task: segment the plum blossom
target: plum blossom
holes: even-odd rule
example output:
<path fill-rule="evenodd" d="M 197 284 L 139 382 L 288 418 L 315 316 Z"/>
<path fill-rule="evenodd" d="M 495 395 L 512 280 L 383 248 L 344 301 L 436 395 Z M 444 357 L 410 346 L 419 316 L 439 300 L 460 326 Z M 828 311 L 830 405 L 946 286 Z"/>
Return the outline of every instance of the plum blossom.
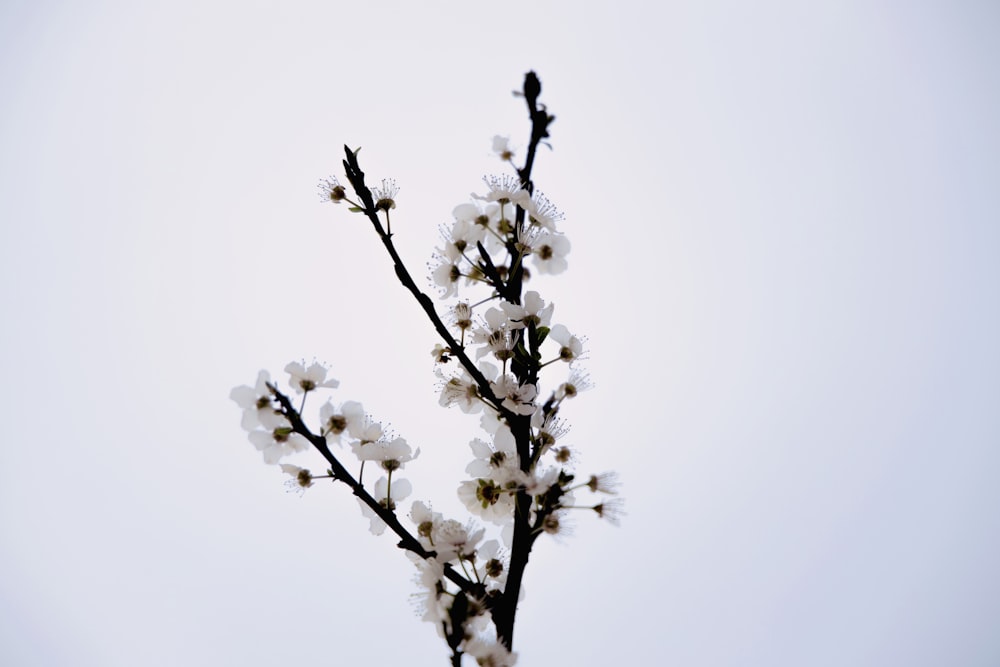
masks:
<path fill-rule="evenodd" d="M 566 270 L 568 264 L 565 258 L 572 246 L 569 241 L 564 235 L 547 232 L 543 232 L 533 239 L 531 245 L 532 251 L 531 256 L 534 264 L 540 273 L 553 275 L 561 273 Z"/>
<path fill-rule="evenodd" d="M 545 305 L 545 303 L 540 297 L 537 291 L 529 291 L 525 293 L 521 306 L 504 301 L 499 304 L 509 320 L 511 328 L 523 328 L 532 323 L 537 327 L 541 326 L 548 327 L 550 323 L 554 308 L 554 304 Z"/>
<path fill-rule="evenodd" d="M 530 199 L 529 193 L 523 187 L 519 180 L 509 175 L 501 176 L 485 176 L 483 179 L 490 191 L 483 197 L 472 193 L 472 198 L 482 201 L 504 203 L 513 203 L 523 207 Z"/>
<path fill-rule="evenodd" d="M 580 358 L 583 353 L 583 341 L 579 338 L 571 334 L 567 328 L 561 324 L 557 324 L 551 328 L 549 338 L 556 342 L 561 346 L 559 354 L 559 358 L 566 362 L 571 362 Z"/>
<path fill-rule="evenodd" d="M 245 431 L 251 431 L 262 425 L 258 415 L 260 411 L 274 412 L 274 406 L 271 392 L 267 385 L 270 383 L 270 374 L 265 370 L 261 370 L 258 375 L 257 381 L 254 387 L 243 385 L 235 388 L 230 392 L 230 397 L 243 411 L 241 426 Z"/>
<path fill-rule="evenodd" d="M 515 439 L 509 427 L 505 425 L 497 429 L 494 436 L 492 446 L 480 439 L 475 439 L 470 442 L 470 447 L 476 457 L 466 468 L 466 472 L 476 478 L 490 478 L 505 482 L 520 473 Z"/>
<path fill-rule="evenodd" d="M 576 366 L 571 366 L 570 374 L 566 381 L 560 385 L 556 392 L 556 398 L 560 400 L 567 398 L 572 398 L 584 391 L 591 389 L 594 386 L 589 374 Z"/>
<path fill-rule="evenodd" d="M 503 397 L 502 406 L 516 414 L 529 415 L 535 411 L 536 407 L 533 402 L 537 394 L 537 388 L 531 383 L 520 384 L 512 375 L 508 374 L 496 381 L 491 383 L 491 389 L 497 397 Z"/>
<path fill-rule="evenodd" d="M 499 229 L 502 216 L 501 208 L 499 204 L 492 202 L 482 206 L 473 202 L 459 204 L 453 210 L 452 214 L 456 221 L 471 223 L 483 230 L 482 241 L 488 253 L 494 253 L 503 249 L 503 243 L 496 233 Z"/>
<path fill-rule="evenodd" d="M 284 369 L 290 376 L 290 384 L 297 393 L 304 393 L 319 388 L 335 388 L 339 386 L 339 381 L 335 379 L 326 380 L 327 368 L 318 362 L 314 362 L 307 369 L 301 362 L 290 362 Z"/>
<path fill-rule="evenodd" d="M 475 562 L 479 579 L 485 582 L 488 590 L 495 589 L 503 591 L 506 583 L 508 568 L 508 558 L 498 540 L 493 539 L 485 542 L 477 551 L 475 555 Z"/>
<path fill-rule="evenodd" d="M 308 440 L 298 433 L 294 432 L 289 421 L 281 413 L 264 411 L 258 414 L 263 429 L 251 431 L 248 435 L 251 442 L 262 454 L 266 464 L 276 464 L 283 457 L 291 454 L 307 450 L 310 446 Z"/>
<path fill-rule="evenodd" d="M 563 219 L 563 215 L 547 197 L 536 191 L 525 207 L 530 223 L 551 232 L 556 232 L 556 223 Z"/>
<path fill-rule="evenodd" d="M 395 198 L 398 193 L 399 188 L 394 180 L 390 179 L 382 179 L 381 184 L 372 189 L 372 196 L 375 201 L 375 209 L 386 211 L 396 208 Z"/>
<path fill-rule="evenodd" d="M 475 553 L 476 546 L 486 532 L 482 528 L 476 529 L 471 525 L 464 525 L 455 520 L 446 519 L 436 525 L 432 535 L 434 546 L 438 554 L 438 559 L 444 562 L 456 559 L 467 559 Z"/>
<path fill-rule="evenodd" d="M 410 552 L 406 552 L 417 568 L 418 573 L 415 579 L 419 592 L 411 596 L 418 613 L 421 614 L 421 620 L 433 623 L 437 630 L 439 635 L 444 636 L 444 629 L 446 625 L 450 628 L 449 610 L 452 597 L 443 593 L 444 563 L 435 558 L 424 559 Z"/>
<path fill-rule="evenodd" d="M 301 467 L 290 464 L 280 464 L 281 471 L 293 477 L 285 483 L 292 490 L 302 492 L 313 485 L 313 476 L 309 470 Z"/>
<path fill-rule="evenodd" d="M 398 437 L 390 441 L 381 440 L 369 443 L 359 442 L 352 443 L 352 449 L 361 461 L 378 461 L 383 469 L 390 472 L 402 468 L 405 463 L 416 458 L 420 452 L 419 447 L 414 453 L 404 438 Z"/>
<path fill-rule="evenodd" d="M 466 642 L 465 652 L 475 658 L 477 663 L 481 667 L 514 667 L 517 660 L 517 653 L 508 651 L 505 646 L 497 642 L 475 638 Z"/>
<path fill-rule="evenodd" d="M 503 161 L 511 161 L 514 155 L 514 151 L 510 144 L 510 138 L 498 135 L 494 135 L 492 142 L 492 149 Z"/>
<path fill-rule="evenodd" d="M 423 546 L 428 550 L 432 550 L 434 546 L 432 539 L 433 532 L 435 528 L 443 519 L 442 513 L 433 512 L 429 506 L 421 501 L 416 501 L 411 505 L 410 518 L 417 527 L 417 536 Z"/>
<path fill-rule="evenodd" d="M 391 486 L 387 477 L 383 476 L 375 483 L 372 495 L 382 507 L 394 511 L 398 502 L 402 501 L 412 493 L 412 485 L 408 480 L 401 478 L 392 480 Z M 363 501 L 359 497 L 359 502 L 363 515 L 370 520 L 370 531 L 375 535 L 381 535 L 385 530 L 387 526 L 379 515 Z"/>
<path fill-rule="evenodd" d="M 458 405 L 463 412 L 469 414 L 477 413 L 482 410 L 483 403 L 480 397 L 478 385 L 463 367 L 460 376 L 447 377 L 439 372 L 438 377 L 442 380 L 439 404 L 443 407 L 448 407 L 452 405 Z M 481 361 L 478 365 L 479 370 L 489 380 L 497 377 L 499 371 L 496 366 L 486 361 Z"/>
<path fill-rule="evenodd" d="M 443 289 L 440 298 L 444 299 L 457 294 L 459 280 L 464 276 L 459 265 L 462 258 L 460 251 L 453 245 L 447 245 L 444 250 L 439 250 L 435 255 L 435 262 L 432 266 L 431 276 L 434 284 Z"/>
<path fill-rule="evenodd" d="M 320 419 L 322 427 L 322 433 L 327 441 L 328 445 L 341 444 L 343 436 L 349 433 L 352 429 L 356 431 L 364 426 L 365 420 L 364 408 L 361 403 L 354 401 L 347 401 L 339 406 L 335 406 L 328 400 L 320 409 Z"/>
<path fill-rule="evenodd" d="M 489 308 L 484 315 L 484 324 L 473 331 L 472 339 L 474 344 L 484 345 L 475 352 L 477 360 L 491 351 L 498 360 L 504 361 L 509 360 L 513 355 L 513 342 L 511 334 L 510 321 L 503 310 L 496 308 Z"/>
<path fill-rule="evenodd" d="M 331 176 L 330 178 L 321 180 L 318 187 L 321 200 L 325 202 L 330 202 L 337 204 L 346 199 L 346 190 L 340 183 L 336 176 Z"/>

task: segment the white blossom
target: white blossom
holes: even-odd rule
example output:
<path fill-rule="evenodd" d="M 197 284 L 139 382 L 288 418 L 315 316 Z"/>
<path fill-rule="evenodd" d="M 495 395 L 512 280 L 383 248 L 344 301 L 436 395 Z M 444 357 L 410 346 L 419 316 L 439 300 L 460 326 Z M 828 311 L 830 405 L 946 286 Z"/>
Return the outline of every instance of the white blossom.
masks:
<path fill-rule="evenodd" d="M 512 304 L 505 301 L 499 304 L 509 320 L 511 328 L 524 328 L 530 323 L 536 326 L 549 327 L 554 308 L 554 304 L 545 305 L 537 291 L 527 291 L 524 296 L 522 305 Z"/>
<path fill-rule="evenodd" d="M 293 432 L 290 422 L 281 414 L 274 412 L 261 412 L 259 416 L 263 429 L 251 431 L 248 435 L 251 442 L 262 454 L 266 464 L 276 464 L 283 457 L 291 454 L 307 450 L 310 446 L 308 441 L 300 434 Z"/>
<path fill-rule="evenodd" d="M 405 463 L 416 458 L 420 452 L 419 447 L 414 453 L 404 438 L 398 437 L 390 441 L 381 440 L 368 443 L 358 442 L 352 443 L 352 448 L 356 456 L 362 461 L 378 461 L 384 470 L 391 471 L 402 468 Z"/>
<path fill-rule="evenodd" d="M 274 406 L 271 392 L 267 385 L 270 383 L 270 374 L 265 370 L 261 370 L 258 375 L 257 381 L 254 387 L 243 385 L 235 388 L 230 392 L 230 397 L 243 411 L 241 425 L 244 430 L 251 431 L 261 426 L 258 414 L 261 411 L 274 412 Z"/>
<path fill-rule="evenodd" d="M 314 362 L 307 369 L 301 362 L 290 362 L 284 369 L 290 376 L 290 384 L 297 393 L 303 393 L 319 388 L 335 388 L 339 386 L 339 381 L 335 379 L 326 380 L 327 368 L 318 362 Z"/>
<path fill-rule="evenodd" d="M 543 274 L 560 274 L 567 268 L 568 264 L 565 258 L 572 246 L 569 241 L 564 235 L 548 232 L 544 232 L 533 240 L 531 257 L 538 271 Z"/>
<path fill-rule="evenodd" d="M 328 444 L 341 444 L 342 438 L 352 430 L 357 431 L 363 428 L 365 423 L 365 416 L 364 409 L 361 403 L 354 401 L 347 401 L 339 406 L 335 406 L 328 400 L 320 409 L 320 417 L 322 432 Z"/>
<path fill-rule="evenodd" d="M 397 503 L 409 496 L 412 491 L 412 485 L 408 480 L 401 478 L 393 479 L 390 487 L 388 478 L 383 476 L 375 484 L 372 497 L 376 499 L 381 506 L 390 510 L 395 510 Z M 358 501 L 364 516 L 370 520 L 370 531 L 375 535 L 381 535 L 385 530 L 387 526 L 380 516 L 369 506 L 359 498 Z"/>

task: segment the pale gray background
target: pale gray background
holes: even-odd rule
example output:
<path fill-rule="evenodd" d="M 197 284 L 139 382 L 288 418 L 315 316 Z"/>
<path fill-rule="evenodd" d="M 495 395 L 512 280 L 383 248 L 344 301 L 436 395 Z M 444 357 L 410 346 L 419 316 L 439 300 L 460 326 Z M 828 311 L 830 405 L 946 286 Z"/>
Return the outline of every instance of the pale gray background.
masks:
<path fill-rule="evenodd" d="M 342 383 L 337 397 L 358 399 L 424 452 L 407 470 L 420 497 L 451 513 L 476 420 L 437 408 L 429 354 L 435 338 L 392 277 L 387 258 L 364 221 L 316 200 L 315 182 L 338 169 L 342 144 L 360 145 L 366 171 L 401 183 L 395 228 L 402 252 L 418 275 L 453 208 L 500 166 L 488 149 L 496 132 L 525 145 L 526 113 L 510 93 L 534 67 L 557 120 L 536 169 L 538 183 L 563 210 L 573 249 L 567 274 L 535 283 L 571 330 L 587 334 L 597 388 L 567 410 L 582 472 L 618 469 L 631 512 L 619 530 L 582 515 L 569 539 L 539 543 L 515 640 L 524 665 L 1000 665 L 1000 450 L 1000 170 L 998 8 L 994 2 L 509 2 L 4 2 L 0 4 L 0 181 L 3 435 L 0 461 L 0 664 L 120 667 L 138 665 L 445 664 L 445 646 L 410 608 L 412 568 L 386 537 L 375 539 L 345 490 L 323 486 L 298 499 L 246 441 L 228 391 L 296 358 L 326 360 Z"/>

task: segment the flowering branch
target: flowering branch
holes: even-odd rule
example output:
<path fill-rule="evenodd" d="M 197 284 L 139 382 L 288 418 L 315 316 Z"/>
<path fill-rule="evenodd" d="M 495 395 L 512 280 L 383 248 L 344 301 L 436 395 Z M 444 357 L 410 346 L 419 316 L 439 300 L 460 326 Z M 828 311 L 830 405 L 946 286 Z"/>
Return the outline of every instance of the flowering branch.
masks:
<path fill-rule="evenodd" d="M 392 510 L 383 506 L 365 490 L 363 486 L 355 479 L 330 451 L 325 438 L 312 433 L 304 423 L 298 411 L 294 409 L 289 398 L 278 390 L 275 385 L 268 383 L 268 387 L 281 407 L 282 414 L 287 417 L 294 431 L 306 438 L 327 461 L 330 465 L 330 474 L 333 479 L 347 485 L 357 497 L 374 511 L 388 527 L 400 537 L 399 548 L 412 552 L 423 559 L 435 558 L 436 553 L 425 549 L 417 539 L 401 524 Z M 466 579 L 456 572 L 447 563 L 444 568 L 445 576 L 467 593 L 483 596 L 482 588 Z"/>
<path fill-rule="evenodd" d="M 472 514 L 499 527 L 499 539 L 484 540 L 485 528 L 443 517 L 421 501 L 412 502 L 409 516 L 417 530 L 407 530 L 396 513 L 397 503 L 409 495 L 412 487 L 398 472 L 419 455 L 401 437 L 393 437 L 354 400 L 335 405 L 328 400 L 319 410 L 321 428 L 309 429 L 301 413 L 310 392 L 338 387 L 323 365 L 293 362 L 286 366 L 292 388 L 303 396 L 299 409 L 262 370 L 255 386 L 236 387 L 230 395 L 243 410 L 242 425 L 267 464 L 315 448 L 328 463 L 328 475 L 315 477 L 307 469 L 286 463 L 280 468 L 294 478 L 287 483 L 301 492 L 323 476 L 345 483 L 357 498 L 374 534 L 382 534 L 388 527 L 399 539 L 398 544 L 416 565 L 424 620 L 432 621 L 449 648 L 451 667 L 460 667 L 466 654 L 480 665 L 508 667 L 514 664 L 513 635 L 523 578 L 534 545 L 541 535 L 562 533 L 570 509 L 587 509 L 616 524 L 623 512 L 619 499 L 577 504 L 576 492 L 616 493 L 616 477 L 608 472 L 580 482 L 572 470 L 572 450 L 561 442 L 569 430 L 559 416 L 562 405 L 592 385 L 578 363 L 585 358 L 584 341 L 561 324 L 551 324 L 554 305 L 522 287 L 531 277 L 527 262 L 540 273 L 558 274 L 566 269 L 570 242 L 556 228 L 563 215 L 533 186 L 532 171 L 538 147 L 548 136 L 553 117 L 538 100 L 542 88 L 535 73 L 527 73 L 521 94 L 526 101 L 532 126 L 524 164 L 511 176 L 486 176 L 487 193 L 455 208 L 452 228 L 442 229 L 443 247 L 436 249 L 431 279 L 445 298 L 457 296 L 460 284 L 491 291 L 473 303 L 462 299 L 443 316 L 414 280 L 394 245 L 390 218 L 399 192 L 394 181 L 383 179 L 379 187 L 369 188 L 355 152 L 345 147 L 344 167 L 355 201 L 335 177 L 320 182 L 323 198 L 336 204 L 345 202 L 368 218 L 391 259 L 397 279 L 419 304 L 442 342 L 433 351 L 441 384 L 440 405 L 483 416 L 480 423 L 488 438 L 469 442 L 475 458 L 465 469 L 472 478 L 459 484 L 458 495 Z M 377 464 L 386 474 L 369 487 L 349 473 L 330 445 L 348 446 L 362 463 Z M 514 148 L 499 135 L 492 142 L 501 159 L 513 165 Z M 548 379 L 561 367 L 566 369 L 546 400 L 541 400 L 541 375 Z M 446 373 L 453 358 L 458 372 Z"/>

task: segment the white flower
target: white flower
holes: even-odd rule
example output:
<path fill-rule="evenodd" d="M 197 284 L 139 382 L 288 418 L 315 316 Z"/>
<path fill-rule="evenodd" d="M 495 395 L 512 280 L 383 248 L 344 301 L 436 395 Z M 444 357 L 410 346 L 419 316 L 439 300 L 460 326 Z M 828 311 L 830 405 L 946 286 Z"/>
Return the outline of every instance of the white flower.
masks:
<path fill-rule="evenodd" d="M 564 421 L 555 417 L 554 413 L 550 413 L 547 418 L 543 410 L 538 410 L 532 415 L 531 422 L 532 428 L 536 430 L 535 437 L 536 442 L 541 446 L 543 454 L 557 442 L 557 441 L 568 433 L 569 428 Z"/>
<path fill-rule="evenodd" d="M 510 321 L 510 328 L 524 328 L 531 322 L 537 327 L 541 326 L 545 327 L 549 326 L 554 308 L 554 304 L 545 305 L 537 291 L 529 291 L 524 294 L 523 305 L 518 305 L 503 301 L 499 304 Z"/>
<path fill-rule="evenodd" d="M 530 222 L 551 232 L 556 232 L 556 222 L 562 220 L 564 216 L 544 195 L 536 191 L 525 207 Z"/>
<path fill-rule="evenodd" d="M 499 360 L 504 361 L 510 359 L 513 355 L 513 342 L 510 329 L 510 322 L 503 310 L 496 308 L 489 308 L 484 315 L 485 324 L 475 329 L 472 337 L 473 343 L 486 346 L 478 349 L 476 353 L 477 360 L 490 351 Z"/>
<path fill-rule="evenodd" d="M 617 498 L 612 498 L 592 507 L 600 518 L 607 520 L 611 524 L 616 526 L 620 525 L 621 518 L 627 513 L 624 510 L 624 500 Z"/>
<path fill-rule="evenodd" d="M 443 594 L 444 563 L 434 558 L 423 559 L 407 550 L 407 554 L 411 559 L 418 570 L 416 582 L 421 591 L 411 596 L 417 609 L 423 620 L 434 624 L 439 634 L 443 636 L 443 624 L 449 624 L 450 631 L 449 607 L 448 603 L 453 599 L 450 595 Z"/>
<path fill-rule="evenodd" d="M 380 422 L 374 422 L 367 414 L 363 420 L 357 419 L 350 422 L 348 427 L 349 435 L 353 438 L 360 440 L 362 444 L 373 443 L 381 439 L 383 435 L 383 428 Z"/>
<path fill-rule="evenodd" d="M 507 579 L 507 558 L 498 540 L 487 540 L 477 551 L 475 557 L 476 568 L 480 580 L 485 582 L 488 590 L 493 589 L 503 590 Z"/>
<path fill-rule="evenodd" d="M 579 358 L 583 352 L 583 342 L 580 338 L 573 336 L 565 326 L 561 324 L 557 324 L 551 328 L 549 338 L 557 342 L 561 346 L 559 356 L 560 359 L 566 362 L 571 362 Z"/>
<path fill-rule="evenodd" d="M 447 378 L 442 374 L 438 374 L 442 381 L 439 403 L 442 407 L 448 407 L 457 404 L 464 413 L 471 414 L 479 412 L 483 408 L 483 403 L 480 399 L 478 386 L 463 367 L 460 375 Z M 495 378 L 499 372 L 496 366 L 483 360 L 478 365 L 479 369 L 487 379 Z"/>
<path fill-rule="evenodd" d="M 492 446 L 477 438 L 470 442 L 470 447 L 476 457 L 466 468 L 466 472 L 474 478 L 490 478 L 502 482 L 506 482 L 514 476 L 514 471 L 520 473 L 515 439 L 509 427 L 505 425 L 498 429 L 494 436 Z"/>
<path fill-rule="evenodd" d="M 390 441 L 381 440 L 369 443 L 358 442 L 352 443 L 352 449 L 361 461 L 378 461 L 385 471 L 392 471 L 402 468 L 404 463 L 416 458 L 420 452 L 419 447 L 414 453 L 403 437 L 398 437 Z"/>
<path fill-rule="evenodd" d="M 477 224 L 473 221 L 469 220 L 456 220 L 453 224 L 449 233 L 444 235 L 444 239 L 447 245 L 452 247 L 460 254 L 464 253 L 470 247 L 474 250 L 479 242 L 483 240 L 486 234 L 486 228 Z"/>
<path fill-rule="evenodd" d="M 431 264 L 431 275 L 433 282 L 444 290 L 440 298 L 444 299 L 457 294 L 458 281 L 464 276 L 459 266 L 461 254 L 454 245 L 447 245 L 444 250 L 439 250 L 435 255 L 436 264 Z"/>
<path fill-rule="evenodd" d="M 613 495 L 617 494 L 620 483 L 617 473 L 612 471 L 595 475 L 591 475 L 587 483 L 588 488 L 593 492 L 600 492 Z"/>
<path fill-rule="evenodd" d="M 462 481 L 458 489 L 459 498 L 469 511 L 478 516 L 497 525 L 503 525 L 512 522 L 515 502 L 514 494 L 521 485 L 522 473 L 516 469 L 507 469 L 498 474 L 496 478 L 491 477 Z"/>
<path fill-rule="evenodd" d="M 503 249 L 503 243 L 496 234 L 487 232 L 488 229 L 500 233 L 501 207 L 496 203 L 488 203 L 484 207 L 471 202 L 458 205 L 453 210 L 453 215 L 456 221 L 472 223 L 484 231 L 483 241 L 484 245 L 491 254 Z"/>
<path fill-rule="evenodd" d="M 442 514 L 432 511 L 430 507 L 421 501 L 416 501 L 411 505 L 410 518 L 417 527 L 417 536 L 423 546 L 429 550 L 433 549 L 432 535 L 435 528 L 443 519 Z"/>
<path fill-rule="evenodd" d="M 565 236 L 548 232 L 543 232 L 531 242 L 532 251 L 531 255 L 535 265 L 541 274 L 560 274 L 567 268 L 568 264 L 565 258 L 571 248 L 571 244 Z"/>
<path fill-rule="evenodd" d="M 514 377 L 508 374 L 496 381 L 491 383 L 491 389 L 497 397 L 503 397 L 502 406 L 517 414 L 526 415 L 532 414 L 536 408 L 533 402 L 537 394 L 537 389 L 534 385 L 527 383 L 521 386 Z"/>
<path fill-rule="evenodd" d="M 517 660 L 517 653 L 508 651 L 501 643 L 474 638 L 466 642 L 465 652 L 475 658 L 479 667 L 514 667 Z"/>
<path fill-rule="evenodd" d="M 372 495 L 382 507 L 394 511 L 397 503 L 409 496 L 412 491 L 412 486 L 408 480 L 400 478 L 392 480 L 391 488 L 387 477 L 383 476 L 376 482 Z M 370 520 L 370 531 L 376 535 L 381 535 L 385 530 L 386 524 L 376 512 L 359 498 L 359 502 L 363 515 Z"/>
<path fill-rule="evenodd" d="M 487 176 L 483 179 L 490 191 L 483 197 L 472 193 L 472 197 L 480 201 L 497 202 L 502 204 L 513 203 L 524 207 L 530 199 L 528 192 L 524 190 L 520 181 L 509 175 L 501 176 Z"/>
<path fill-rule="evenodd" d="M 319 184 L 320 196 L 321 200 L 338 204 L 346 198 L 346 193 L 345 189 L 339 182 L 335 175 L 329 178 L 321 180 Z"/>
<path fill-rule="evenodd" d="M 492 410 L 488 411 L 484 411 L 480 419 L 480 426 L 483 430 L 492 435 L 502 426 L 506 423 L 501 420 L 499 414 Z"/>
<path fill-rule="evenodd" d="M 465 527 L 457 521 L 449 519 L 440 522 L 435 526 L 432 536 L 433 543 L 438 555 L 438 559 L 444 562 L 456 559 L 466 559 L 475 553 L 476 546 L 482 538 L 485 531 L 481 528 L 475 529 L 470 525 Z"/>
<path fill-rule="evenodd" d="M 267 385 L 270 381 L 269 373 L 265 370 L 260 370 L 257 381 L 254 387 L 244 385 L 234 388 L 231 392 L 230 397 L 244 411 L 242 416 L 241 425 L 244 430 L 251 431 L 262 425 L 257 414 L 261 411 L 274 412 L 271 392 Z"/>
<path fill-rule="evenodd" d="M 562 383 L 556 391 L 556 398 L 560 400 L 567 398 L 572 398 L 584 391 L 591 389 L 593 386 L 590 375 L 578 367 L 571 366 L 570 375 L 566 382 Z"/>
<path fill-rule="evenodd" d="M 399 189 L 394 180 L 390 179 L 383 179 L 381 185 L 372 189 L 372 196 L 375 201 L 375 209 L 387 211 L 396 207 L 395 198 L 398 193 Z"/>
<path fill-rule="evenodd" d="M 341 444 L 342 436 L 352 429 L 356 431 L 364 427 L 365 421 L 364 409 L 361 403 L 354 401 L 348 401 L 339 406 L 335 406 L 328 400 L 320 409 L 321 431 L 329 444 Z"/>
<path fill-rule="evenodd" d="M 276 464 L 282 457 L 298 452 L 307 450 L 310 443 L 300 434 L 293 432 L 290 422 L 281 414 L 273 412 L 261 412 L 259 416 L 263 430 L 252 430 L 248 435 L 250 441 L 263 455 L 266 464 Z"/>
<path fill-rule="evenodd" d="M 526 480 L 523 487 L 526 492 L 531 496 L 535 497 L 544 495 L 554 486 L 558 484 L 560 470 L 554 467 L 540 472 L 536 469 Z"/>
<path fill-rule="evenodd" d="M 510 144 L 510 139 L 507 137 L 497 135 L 493 137 L 492 144 L 492 149 L 503 161 L 511 161 L 514 155 L 514 151 Z"/>
<path fill-rule="evenodd" d="M 301 467 L 289 464 L 280 464 L 281 471 L 293 477 L 286 484 L 290 490 L 295 490 L 301 492 L 313 485 L 313 477 L 310 471 Z"/>
<path fill-rule="evenodd" d="M 337 388 L 340 382 L 335 379 L 326 380 L 327 368 L 316 361 L 306 369 L 303 363 L 297 362 L 290 362 L 284 369 L 290 376 L 290 384 L 297 393 L 308 392 L 318 388 Z"/>

